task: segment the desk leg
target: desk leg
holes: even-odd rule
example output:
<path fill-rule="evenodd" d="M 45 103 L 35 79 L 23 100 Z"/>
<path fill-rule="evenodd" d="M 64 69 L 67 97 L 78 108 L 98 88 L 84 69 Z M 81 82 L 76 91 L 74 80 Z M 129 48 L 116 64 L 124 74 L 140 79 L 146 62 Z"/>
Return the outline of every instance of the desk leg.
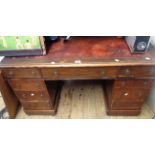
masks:
<path fill-rule="evenodd" d="M 112 82 L 107 83 L 105 89 L 105 94 L 107 101 L 106 99 L 107 114 L 112 115 L 139 115 L 141 111 L 141 108 L 143 104 L 148 96 L 150 92 L 152 84 L 153 84 L 153 80 L 116 80 Z"/>
<path fill-rule="evenodd" d="M 16 97 L 8 84 L 3 77 L 1 70 L 0 72 L 0 89 L 3 99 L 5 103 L 6 108 L 9 114 L 9 118 L 15 118 L 17 110 L 19 103 Z"/>

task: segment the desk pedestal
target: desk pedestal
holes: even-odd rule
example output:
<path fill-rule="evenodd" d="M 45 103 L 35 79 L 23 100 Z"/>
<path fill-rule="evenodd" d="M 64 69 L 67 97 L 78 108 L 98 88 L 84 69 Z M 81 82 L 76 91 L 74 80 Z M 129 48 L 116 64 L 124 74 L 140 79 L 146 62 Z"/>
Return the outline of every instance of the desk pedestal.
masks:
<path fill-rule="evenodd" d="M 24 109 L 24 111 L 28 114 L 33 114 L 37 115 L 44 114 L 50 114 L 55 115 L 55 114 L 57 110 L 59 100 L 61 89 L 61 82 L 52 82 L 54 81 L 47 82 L 43 81 L 45 80 L 37 79 L 10 79 L 8 81 L 16 96 L 22 105 Z"/>
<path fill-rule="evenodd" d="M 104 88 L 105 92 L 106 102 L 107 114 L 110 115 L 139 115 L 141 111 L 141 108 L 143 104 L 147 98 L 151 89 L 151 85 L 153 84 L 153 80 L 116 80 L 112 82 L 110 81 L 105 83 Z"/>

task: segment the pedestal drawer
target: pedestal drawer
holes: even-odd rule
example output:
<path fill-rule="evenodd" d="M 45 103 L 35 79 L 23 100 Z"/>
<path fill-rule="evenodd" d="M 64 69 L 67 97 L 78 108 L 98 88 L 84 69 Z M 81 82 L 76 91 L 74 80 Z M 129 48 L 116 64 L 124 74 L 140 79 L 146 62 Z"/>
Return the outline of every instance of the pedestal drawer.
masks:
<path fill-rule="evenodd" d="M 112 93 L 112 97 L 113 101 L 128 102 L 144 102 L 149 92 L 149 89 L 128 89 L 130 88 L 126 89 L 128 88 L 120 89 L 115 89 L 117 88 L 113 89 Z"/>
<path fill-rule="evenodd" d="M 41 91 L 46 90 L 46 88 L 45 84 L 43 80 L 31 80 L 21 79 L 23 80 L 19 79 L 15 79 L 11 80 L 8 80 L 8 81 L 10 85 L 14 91 Z"/>
<path fill-rule="evenodd" d="M 48 93 L 45 91 L 39 92 L 33 91 L 29 92 L 31 91 L 27 92 L 23 92 L 21 91 L 19 92 L 17 91 L 15 92 L 18 98 L 21 102 L 49 102 L 50 100 Z"/>
<path fill-rule="evenodd" d="M 50 102 L 22 102 L 22 104 L 24 108 L 24 110 L 51 110 L 53 106 Z"/>
<path fill-rule="evenodd" d="M 110 108 L 114 110 L 133 110 L 138 109 L 136 110 L 140 109 L 143 103 L 144 102 L 140 102 L 132 101 L 133 102 L 128 101 L 124 102 L 118 101 L 112 101 L 111 103 L 111 107 Z"/>

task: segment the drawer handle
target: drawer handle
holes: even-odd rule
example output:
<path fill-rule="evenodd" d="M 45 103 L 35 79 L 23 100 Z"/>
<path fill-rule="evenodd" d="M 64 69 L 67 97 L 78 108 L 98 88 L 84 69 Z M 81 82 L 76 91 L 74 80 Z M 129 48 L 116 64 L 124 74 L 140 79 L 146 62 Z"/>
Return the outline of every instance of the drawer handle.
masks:
<path fill-rule="evenodd" d="M 105 75 L 105 70 L 102 70 L 101 73 L 101 75 Z"/>
<path fill-rule="evenodd" d="M 22 95 L 24 99 L 26 96 L 27 95 L 23 93 Z"/>
<path fill-rule="evenodd" d="M 13 71 L 11 71 L 7 74 L 11 76 L 14 74 Z"/>
<path fill-rule="evenodd" d="M 121 83 L 121 86 L 125 86 L 126 84 L 125 80 L 124 82 L 123 80 Z"/>
<path fill-rule="evenodd" d="M 130 70 L 129 69 L 125 69 L 124 73 L 127 75 L 131 74 L 130 73 Z"/>
<path fill-rule="evenodd" d="M 38 83 L 34 84 L 38 87 L 41 85 Z"/>
<path fill-rule="evenodd" d="M 55 71 L 52 73 L 56 76 L 59 74 L 57 73 L 59 72 Z"/>
<path fill-rule="evenodd" d="M 146 81 L 145 80 L 144 85 L 147 85 L 149 83 Z"/>
<path fill-rule="evenodd" d="M 34 71 L 31 72 L 33 76 L 34 75 L 37 73 Z"/>
<path fill-rule="evenodd" d="M 125 94 L 124 92 L 124 96 L 128 96 L 128 95 L 127 91 Z"/>
<path fill-rule="evenodd" d="M 141 91 L 140 93 L 139 91 L 138 96 L 141 97 L 142 95 Z"/>
<path fill-rule="evenodd" d="M 151 69 L 150 72 L 151 75 L 155 73 L 155 69 Z"/>
<path fill-rule="evenodd" d="M 35 94 L 33 93 L 31 93 L 30 96 L 35 96 Z"/>

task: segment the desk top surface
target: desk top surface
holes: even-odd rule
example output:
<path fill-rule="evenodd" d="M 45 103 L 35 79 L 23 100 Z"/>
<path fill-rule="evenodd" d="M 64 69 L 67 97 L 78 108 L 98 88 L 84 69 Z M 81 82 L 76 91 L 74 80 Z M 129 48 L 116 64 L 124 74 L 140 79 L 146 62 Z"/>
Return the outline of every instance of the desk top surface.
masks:
<path fill-rule="evenodd" d="M 19 57 L 7 57 L 2 60 L 0 64 L 0 68 L 9 67 L 87 67 L 114 66 L 122 66 L 145 65 L 155 65 L 155 51 L 151 50 L 149 51 L 144 54 L 131 54 L 131 53 L 126 43 L 123 39 L 114 37 L 73 37 L 68 42 L 64 42 L 61 40 L 49 46 L 47 52 L 48 50 L 47 55 L 43 56 L 39 56 Z"/>

